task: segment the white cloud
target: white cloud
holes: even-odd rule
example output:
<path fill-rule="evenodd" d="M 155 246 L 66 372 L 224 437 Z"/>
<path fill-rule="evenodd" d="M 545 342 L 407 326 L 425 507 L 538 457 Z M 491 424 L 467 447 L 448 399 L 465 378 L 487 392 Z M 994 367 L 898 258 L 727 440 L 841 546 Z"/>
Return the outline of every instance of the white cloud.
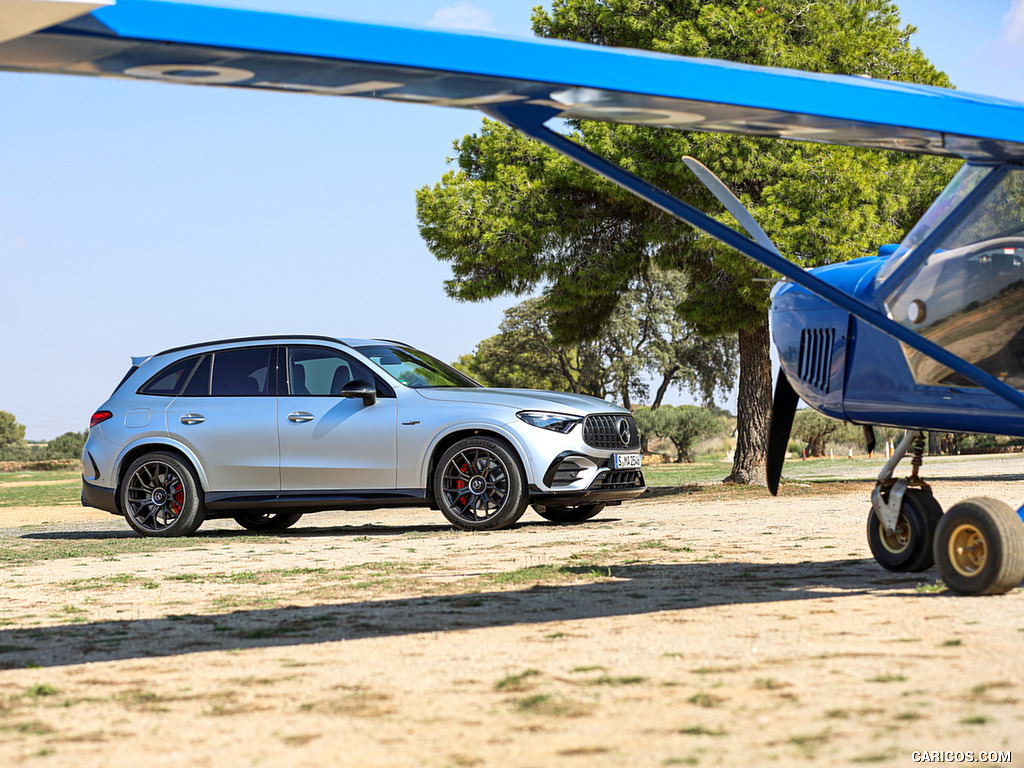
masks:
<path fill-rule="evenodd" d="M 483 31 L 494 31 L 495 29 L 491 16 L 487 11 L 476 7 L 466 0 L 459 0 L 456 3 L 436 11 L 429 22 L 432 26 Z"/>
<path fill-rule="evenodd" d="M 1001 25 L 1000 36 L 1001 42 L 1019 45 L 1024 45 L 1024 0 L 1012 0 L 1011 7 L 1003 18 Z"/>

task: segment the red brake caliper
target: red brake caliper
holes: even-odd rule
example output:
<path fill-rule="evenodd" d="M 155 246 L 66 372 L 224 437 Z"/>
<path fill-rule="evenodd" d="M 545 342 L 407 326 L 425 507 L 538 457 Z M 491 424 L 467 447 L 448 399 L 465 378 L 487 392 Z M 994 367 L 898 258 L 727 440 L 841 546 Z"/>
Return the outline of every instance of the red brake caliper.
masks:
<path fill-rule="evenodd" d="M 171 507 L 176 516 L 179 515 L 183 507 L 184 499 L 184 493 L 183 488 L 180 484 L 173 496 Z"/>
<path fill-rule="evenodd" d="M 460 491 L 468 485 L 465 481 L 460 479 L 456 483 L 456 487 Z M 463 464 L 460 468 L 460 470 L 464 475 L 468 473 L 468 464 Z M 457 498 L 457 500 L 460 504 L 465 497 L 465 494 L 460 494 Z"/>

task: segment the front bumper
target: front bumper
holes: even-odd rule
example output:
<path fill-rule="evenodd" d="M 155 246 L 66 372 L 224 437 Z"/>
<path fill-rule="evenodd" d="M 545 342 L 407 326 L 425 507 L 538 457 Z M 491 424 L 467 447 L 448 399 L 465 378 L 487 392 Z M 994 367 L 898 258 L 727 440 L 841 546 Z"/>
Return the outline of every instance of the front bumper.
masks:
<path fill-rule="evenodd" d="M 647 489 L 642 471 L 638 469 L 618 469 L 602 468 L 596 475 L 590 485 L 583 489 L 543 490 L 535 486 L 530 486 L 530 502 L 552 504 L 560 506 L 572 506 L 587 503 L 616 503 L 641 496 Z"/>

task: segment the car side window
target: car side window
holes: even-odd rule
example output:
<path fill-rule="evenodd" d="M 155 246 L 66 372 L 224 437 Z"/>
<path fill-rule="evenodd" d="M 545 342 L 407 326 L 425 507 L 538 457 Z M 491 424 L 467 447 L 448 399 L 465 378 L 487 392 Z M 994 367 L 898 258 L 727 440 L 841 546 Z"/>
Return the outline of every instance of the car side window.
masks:
<path fill-rule="evenodd" d="M 211 367 L 213 355 L 208 353 L 202 359 L 185 386 L 180 393 L 182 397 L 202 397 L 209 396 L 210 392 L 210 381 Z"/>
<path fill-rule="evenodd" d="M 297 396 L 339 396 L 344 385 L 356 380 L 362 380 L 373 383 L 377 380 L 372 372 L 362 363 L 335 350 L 317 347 L 288 347 L 288 376 L 289 394 Z"/>
<path fill-rule="evenodd" d="M 188 379 L 201 355 L 195 355 L 177 361 L 165 367 L 139 388 L 138 393 L 146 395 L 165 396 L 173 397 L 178 395 L 182 387 Z"/>
<path fill-rule="evenodd" d="M 211 385 L 211 395 L 216 396 L 257 396 L 269 394 L 272 347 L 246 347 L 237 349 L 218 351 L 213 354 Z"/>

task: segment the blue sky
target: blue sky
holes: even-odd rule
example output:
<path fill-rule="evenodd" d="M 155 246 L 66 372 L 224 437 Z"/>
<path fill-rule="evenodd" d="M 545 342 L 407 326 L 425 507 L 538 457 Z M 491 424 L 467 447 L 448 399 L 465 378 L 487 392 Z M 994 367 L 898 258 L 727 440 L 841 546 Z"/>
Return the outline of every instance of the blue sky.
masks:
<path fill-rule="evenodd" d="M 471 111 L 383 103 L 80 78 L 0 74 L 4 118 L 0 123 L 4 159 L 0 182 L 0 244 L 4 275 L 0 315 L 5 350 L 0 368 L 0 409 L 14 413 L 32 439 L 48 439 L 68 430 L 81 430 L 128 367 L 129 357 L 199 340 L 243 335 L 302 332 L 402 339 L 452 360 L 495 332 L 504 309 L 519 300 L 512 297 L 482 304 L 455 303 L 445 296 L 442 284 L 450 272 L 424 248 L 416 229 L 413 191 L 441 179 L 453 140 L 477 129 L 479 117 Z M 914 42 L 962 89 L 1024 100 L 1024 0 L 901 0 L 902 20 L 919 28 Z M 537 0 L 410 0 L 373 4 L 343 0 L 207 0 L 211 4 L 424 26 L 434 25 L 530 36 L 529 15 Z"/>

